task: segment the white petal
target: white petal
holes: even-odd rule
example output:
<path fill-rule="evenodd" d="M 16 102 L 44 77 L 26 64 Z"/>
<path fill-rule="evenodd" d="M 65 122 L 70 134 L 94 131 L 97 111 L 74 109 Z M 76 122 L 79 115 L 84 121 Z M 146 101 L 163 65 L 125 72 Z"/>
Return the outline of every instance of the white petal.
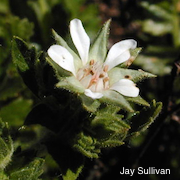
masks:
<path fill-rule="evenodd" d="M 105 65 L 111 66 L 111 68 L 123 62 L 124 62 L 130 58 L 127 57 L 130 57 L 129 49 L 135 49 L 137 45 L 137 42 L 135 40 L 131 39 L 127 40 L 124 40 L 117 43 L 112 46 L 111 49 L 110 49 L 105 62 Z M 126 56 L 126 58 L 122 58 L 121 55 Z"/>
<path fill-rule="evenodd" d="M 99 99 L 104 96 L 103 95 L 102 93 L 94 92 L 93 92 L 89 89 L 85 89 L 85 92 L 84 92 L 86 96 L 91 97 L 93 99 Z"/>
<path fill-rule="evenodd" d="M 51 59 L 55 62 L 61 67 L 66 70 L 71 72 L 75 75 L 76 75 L 75 70 L 73 57 L 66 48 L 63 47 L 59 45 L 54 45 L 50 46 L 50 47 L 47 52 Z"/>
<path fill-rule="evenodd" d="M 128 60 L 131 56 L 129 51 L 127 49 L 126 51 L 122 53 L 114 59 L 112 60 L 107 61 L 106 60 L 105 65 L 108 65 L 108 71 L 114 67 Z"/>
<path fill-rule="evenodd" d="M 70 23 L 70 31 L 73 42 L 76 47 L 77 50 L 80 56 L 83 63 L 84 66 L 87 63 L 88 59 L 90 43 L 90 39 L 86 33 L 83 27 L 82 22 L 78 19 L 73 19 Z"/>
<path fill-rule="evenodd" d="M 120 93 L 125 96 L 132 97 L 137 97 L 139 94 L 139 88 L 136 87 L 133 81 L 132 81 L 128 79 L 122 79 L 120 80 L 114 84 L 112 86 L 110 89 L 114 90 Z"/>

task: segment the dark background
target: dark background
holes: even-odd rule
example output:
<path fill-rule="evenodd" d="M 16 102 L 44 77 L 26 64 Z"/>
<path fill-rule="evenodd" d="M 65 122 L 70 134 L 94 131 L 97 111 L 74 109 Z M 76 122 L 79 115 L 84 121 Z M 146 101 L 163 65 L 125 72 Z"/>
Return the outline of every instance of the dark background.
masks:
<path fill-rule="evenodd" d="M 94 38 L 99 29 L 104 22 L 110 18 L 112 18 L 109 42 L 109 46 L 123 39 L 132 38 L 138 41 L 138 47 L 143 47 L 141 54 L 135 61 L 131 68 L 138 69 L 142 69 L 157 75 L 157 78 L 145 81 L 139 84 L 141 96 L 148 101 L 154 99 L 163 103 L 163 110 L 150 128 L 141 135 L 122 146 L 116 148 L 103 150 L 100 158 L 95 160 L 91 159 L 86 160 L 84 169 L 80 175 L 78 180 L 126 180 L 130 179 L 163 180 L 178 180 L 180 176 L 180 98 L 179 94 L 180 90 L 180 81 L 179 77 L 180 67 L 179 55 L 180 43 L 180 15 L 180 2 L 177 0 L 146 0 L 79 0 L 75 2 L 72 0 L 67 1 L 63 0 L 42 1 L 32 0 L 2 0 L 0 3 L 0 99 L 0 116 L 3 120 L 8 122 L 12 132 L 12 137 L 14 137 L 14 131 L 23 125 L 25 118 L 31 109 L 38 101 L 34 95 L 25 86 L 12 63 L 10 54 L 11 48 L 11 39 L 15 34 L 26 41 L 34 44 L 41 50 L 46 51 L 53 41 L 51 33 L 52 28 L 56 30 L 61 36 L 68 40 L 69 30 L 69 21 L 74 18 L 81 19 L 88 34 Z M 171 175 L 140 175 L 136 174 L 132 177 L 118 174 L 122 167 L 129 168 L 144 167 L 142 168 L 154 167 L 157 169 L 171 169 Z M 47 161 L 50 168 L 42 177 L 42 179 L 52 179 L 57 180 L 60 173 L 50 157 Z M 32 131 L 34 132 L 33 126 Z"/>

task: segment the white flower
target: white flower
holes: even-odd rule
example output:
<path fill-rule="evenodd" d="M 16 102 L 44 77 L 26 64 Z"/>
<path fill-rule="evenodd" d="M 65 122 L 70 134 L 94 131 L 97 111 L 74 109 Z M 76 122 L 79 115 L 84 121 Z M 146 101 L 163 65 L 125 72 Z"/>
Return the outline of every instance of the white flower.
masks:
<path fill-rule="evenodd" d="M 52 45 L 48 50 L 48 54 L 52 60 L 64 69 L 72 73 L 82 85 L 84 89 L 84 94 L 89 97 L 93 99 L 99 99 L 103 97 L 103 92 L 108 91 L 116 91 L 125 96 L 132 97 L 137 97 L 139 94 L 139 89 L 135 86 L 134 82 L 128 79 L 120 79 L 116 82 L 112 84 L 110 79 L 108 73 L 111 70 L 116 66 L 126 61 L 131 57 L 129 49 L 135 49 L 137 45 L 136 41 L 131 39 L 118 42 L 111 47 L 104 62 L 100 62 L 95 59 L 89 59 L 90 40 L 83 27 L 82 22 L 78 19 L 73 19 L 70 23 L 70 33 L 74 44 L 79 54 L 80 58 L 82 62 L 81 64 L 77 66 L 74 59 L 72 54 L 64 47 L 59 45 Z"/>

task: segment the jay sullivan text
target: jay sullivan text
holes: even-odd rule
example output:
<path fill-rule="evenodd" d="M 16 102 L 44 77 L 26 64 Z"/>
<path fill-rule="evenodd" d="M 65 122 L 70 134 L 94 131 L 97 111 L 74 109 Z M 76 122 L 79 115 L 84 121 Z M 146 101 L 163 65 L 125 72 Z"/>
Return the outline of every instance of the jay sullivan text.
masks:
<path fill-rule="evenodd" d="M 170 169 L 157 169 L 154 167 L 149 167 L 148 169 L 142 168 L 144 167 L 139 167 L 136 169 L 128 169 L 123 167 L 123 168 L 120 172 L 120 174 L 123 174 L 133 176 L 136 170 L 139 175 L 148 174 L 161 174 L 163 175 L 170 174 Z"/>

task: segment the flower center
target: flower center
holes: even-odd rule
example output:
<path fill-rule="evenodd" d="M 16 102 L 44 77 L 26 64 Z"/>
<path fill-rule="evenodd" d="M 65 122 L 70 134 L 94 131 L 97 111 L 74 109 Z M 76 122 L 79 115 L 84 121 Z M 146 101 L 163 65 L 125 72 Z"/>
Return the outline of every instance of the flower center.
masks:
<path fill-rule="evenodd" d="M 108 67 L 106 64 L 105 66 L 102 64 L 93 60 L 92 60 L 84 67 L 79 69 L 77 74 L 77 78 L 83 85 L 86 89 L 89 89 L 94 92 L 101 92 L 101 91 L 109 88 L 109 79 L 107 71 L 108 71 Z"/>

